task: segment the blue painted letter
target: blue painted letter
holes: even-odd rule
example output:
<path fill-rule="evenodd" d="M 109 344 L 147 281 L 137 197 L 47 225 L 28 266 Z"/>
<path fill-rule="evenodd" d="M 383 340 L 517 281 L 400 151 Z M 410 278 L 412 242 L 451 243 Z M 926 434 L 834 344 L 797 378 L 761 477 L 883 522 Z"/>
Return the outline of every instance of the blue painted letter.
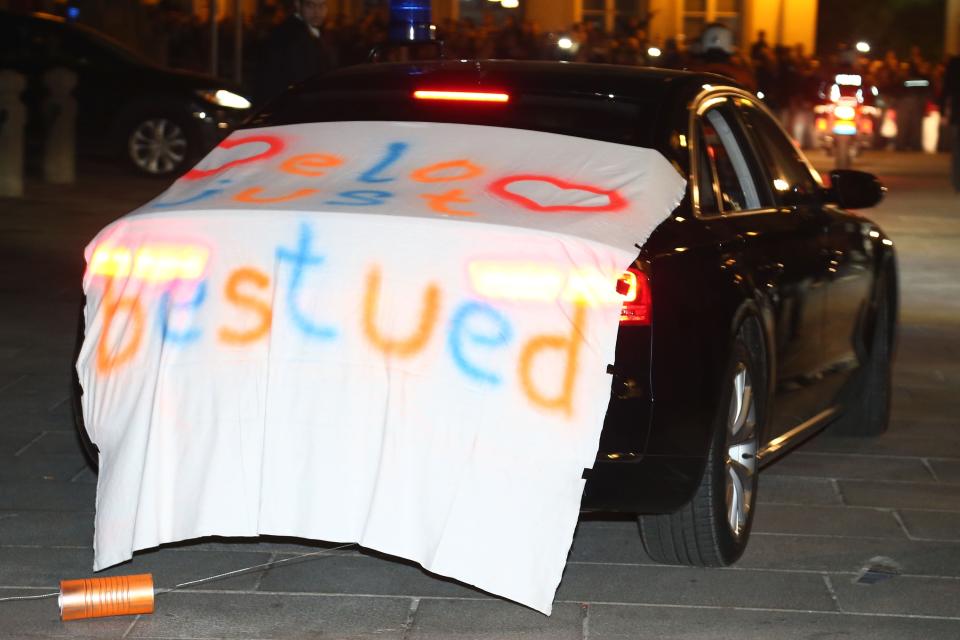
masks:
<path fill-rule="evenodd" d="M 190 204 L 206 199 L 223 192 L 225 188 L 213 188 L 206 189 L 192 196 L 176 201 L 155 202 L 149 205 L 153 208 L 167 208 Z M 216 181 L 220 184 L 228 184 L 232 181 L 226 179 Z"/>
<path fill-rule="evenodd" d="M 194 312 L 202 305 L 206 297 L 206 281 L 202 281 L 196 286 L 193 297 L 189 301 L 177 302 L 173 301 L 172 291 L 176 286 L 166 290 L 161 297 L 159 307 L 161 334 L 163 341 L 179 344 L 188 344 L 197 340 L 201 334 L 200 329 L 195 327 L 177 331 L 170 328 L 171 317 L 176 311 Z M 193 313 L 189 313 L 187 325 L 193 317 Z"/>
<path fill-rule="evenodd" d="M 387 154 L 376 164 L 367 170 L 360 176 L 359 181 L 367 183 L 381 183 L 394 181 L 396 177 L 383 177 L 379 175 L 389 167 L 398 161 L 409 146 L 406 142 L 393 142 L 388 145 Z"/>
<path fill-rule="evenodd" d="M 466 374 L 475 380 L 494 385 L 500 384 L 501 377 L 497 374 L 481 368 L 468 360 L 464 352 L 467 345 L 471 344 L 480 347 L 492 348 L 506 345 L 512 338 L 512 329 L 506 317 L 488 304 L 477 302 L 467 302 L 459 307 L 452 318 L 449 339 L 449 346 L 456 365 Z M 470 317 L 479 316 L 488 327 L 486 331 L 481 333 L 470 329 Z"/>
<path fill-rule="evenodd" d="M 374 206 L 384 204 L 385 200 L 393 195 L 392 192 L 376 190 L 352 190 L 338 193 L 340 200 L 328 200 L 323 204 L 343 206 Z"/>
<path fill-rule="evenodd" d="M 320 266 L 324 261 L 323 256 L 311 254 L 312 236 L 312 230 L 309 224 L 301 223 L 297 250 L 291 251 L 282 247 L 277 249 L 277 259 L 282 262 L 291 262 L 293 270 L 287 296 L 287 302 L 288 310 L 295 324 L 308 336 L 325 340 L 336 338 L 337 332 L 333 327 L 316 324 L 304 315 L 300 309 L 297 302 L 298 293 L 303 283 L 304 273 L 308 266 Z"/>

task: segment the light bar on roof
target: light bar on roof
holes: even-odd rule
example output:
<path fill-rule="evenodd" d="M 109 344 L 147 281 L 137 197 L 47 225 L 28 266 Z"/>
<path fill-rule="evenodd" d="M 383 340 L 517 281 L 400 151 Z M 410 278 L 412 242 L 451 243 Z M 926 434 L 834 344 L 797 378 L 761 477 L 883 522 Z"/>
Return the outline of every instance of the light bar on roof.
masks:
<path fill-rule="evenodd" d="M 447 90 L 417 90 L 413 92 L 415 98 L 425 100 L 469 101 L 478 102 L 488 102 L 505 103 L 509 101 L 509 94 L 498 92 L 453 91 Z"/>

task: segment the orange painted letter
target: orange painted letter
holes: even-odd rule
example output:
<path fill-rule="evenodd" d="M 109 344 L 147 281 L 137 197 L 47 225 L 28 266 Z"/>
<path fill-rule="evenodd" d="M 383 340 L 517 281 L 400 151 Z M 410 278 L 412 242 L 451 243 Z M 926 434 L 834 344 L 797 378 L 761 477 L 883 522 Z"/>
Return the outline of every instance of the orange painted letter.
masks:
<path fill-rule="evenodd" d="M 319 177 L 326 174 L 325 169 L 332 168 L 343 164 L 344 160 L 340 157 L 328 154 L 303 154 L 289 158 L 280 165 L 280 170 L 292 174 L 310 177 Z"/>
<path fill-rule="evenodd" d="M 100 374 L 106 374 L 132 358 L 138 349 L 142 340 L 144 325 L 144 315 L 138 298 L 123 297 L 111 302 L 108 298 L 110 294 L 110 284 L 104 292 L 104 323 L 100 333 L 97 348 L 96 368 Z M 124 309 L 129 313 L 129 324 L 124 327 L 124 331 L 120 342 L 122 346 L 128 325 L 130 327 L 131 335 L 125 346 L 116 348 L 111 351 L 108 345 L 109 333 L 118 312 Z"/>
<path fill-rule="evenodd" d="M 473 201 L 465 196 L 463 189 L 453 189 L 441 194 L 421 194 L 421 197 L 427 200 L 428 205 L 434 212 L 454 215 L 467 216 L 477 215 L 473 212 L 453 209 L 448 206 L 451 203 L 468 203 Z"/>
<path fill-rule="evenodd" d="M 246 344 L 257 340 L 267 335 L 271 325 L 272 317 L 272 310 L 269 303 L 238 291 L 244 282 L 248 282 L 260 290 L 269 287 L 269 277 L 262 272 L 250 267 L 245 267 L 233 271 L 228 278 L 225 288 L 225 295 L 228 301 L 255 312 L 259 316 L 260 320 L 257 326 L 248 330 L 237 330 L 222 326 L 219 331 L 219 336 L 222 341 L 228 344 Z"/>
<path fill-rule="evenodd" d="M 364 305 L 364 331 L 366 336 L 377 349 L 388 355 L 395 355 L 399 357 L 409 357 L 414 355 L 424 347 L 430 338 L 438 317 L 440 295 L 439 288 L 434 284 L 429 284 L 424 295 L 423 307 L 418 326 L 414 334 L 406 338 L 400 339 L 382 336 L 376 324 L 381 278 L 380 269 L 375 267 L 368 274 Z M 391 312 L 390 317 L 396 317 Z"/>
<path fill-rule="evenodd" d="M 584 306 L 579 304 L 574 307 L 573 324 L 570 336 L 544 334 L 533 337 L 523 348 L 519 362 L 519 376 L 523 391 L 533 404 L 548 409 L 559 409 L 569 416 L 573 414 L 573 395 L 578 366 L 579 349 L 583 339 L 583 332 L 586 319 L 586 311 Z M 531 373 L 533 362 L 539 352 L 547 349 L 552 349 L 564 351 L 567 361 L 563 376 L 562 387 L 559 394 L 551 397 L 541 392 L 534 383 Z"/>
<path fill-rule="evenodd" d="M 251 187 L 234 195 L 233 200 L 241 202 L 263 204 L 277 203 L 286 202 L 310 196 L 319 192 L 315 189 L 300 189 L 291 193 L 280 196 L 272 197 L 258 197 L 263 191 L 263 187 Z"/>
<path fill-rule="evenodd" d="M 461 159 L 451 161 L 433 164 L 416 170 L 411 173 L 411 178 L 416 181 L 430 183 L 466 180 L 482 175 L 485 172 L 483 168 L 465 159 Z M 448 172 L 454 169 L 459 170 L 451 175 L 443 172 Z M 442 175 L 433 175 L 438 173 Z"/>

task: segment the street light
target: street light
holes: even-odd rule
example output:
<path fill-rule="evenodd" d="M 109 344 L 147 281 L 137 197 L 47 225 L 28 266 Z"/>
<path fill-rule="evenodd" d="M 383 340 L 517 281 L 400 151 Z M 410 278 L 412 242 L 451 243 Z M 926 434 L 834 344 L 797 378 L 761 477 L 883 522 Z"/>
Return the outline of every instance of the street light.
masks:
<path fill-rule="evenodd" d="M 868 42 L 862 41 L 858 41 L 855 46 L 857 51 L 865 54 L 870 52 L 871 48 Z"/>
<path fill-rule="evenodd" d="M 573 44 L 572 40 L 568 37 L 561 37 L 557 42 L 557 46 L 561 49 L 568 50 L 572 48 Z"/>
<path fill-rule="evenodd" d="M 510 9 L 519 7 L 519 0 L 501 0 L 501 7 Z"/>
<path fill-rule="evenodd" d="M 648 56 L 656 58 L 656 57 L 660 57 L 662 53 L 660 49 L 657 47 L 649 47 L 647 51 Z"/>

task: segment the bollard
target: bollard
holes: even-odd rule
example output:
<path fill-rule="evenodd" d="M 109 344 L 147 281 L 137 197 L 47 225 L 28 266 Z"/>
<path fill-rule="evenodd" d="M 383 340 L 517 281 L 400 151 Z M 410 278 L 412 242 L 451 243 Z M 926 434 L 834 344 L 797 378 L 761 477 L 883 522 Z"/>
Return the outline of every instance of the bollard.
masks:
<path fill-rule="evenodd" d="M 24 145 L 24 129 L 26 121 L 26 109 L 20 98 L 26 84 L 24 77 L 13 70 L 1 70 L 0 75 L 0 197 L 23 197 Z"/>
<path fill-rule="evenodd" d="M 72 184 L 75 180 L 75 144 L 76 100 L 71 94 L 77 83 L 77 73 L 65 68 L 57 67 L 46 72 L 43 79 L 49 95 L 44 102 L 44 113 L 46 117 L 46 135 L 44 145 L 44 159 L 43 163 L 44 177 L 47 182 L 57 184 Z"/>

